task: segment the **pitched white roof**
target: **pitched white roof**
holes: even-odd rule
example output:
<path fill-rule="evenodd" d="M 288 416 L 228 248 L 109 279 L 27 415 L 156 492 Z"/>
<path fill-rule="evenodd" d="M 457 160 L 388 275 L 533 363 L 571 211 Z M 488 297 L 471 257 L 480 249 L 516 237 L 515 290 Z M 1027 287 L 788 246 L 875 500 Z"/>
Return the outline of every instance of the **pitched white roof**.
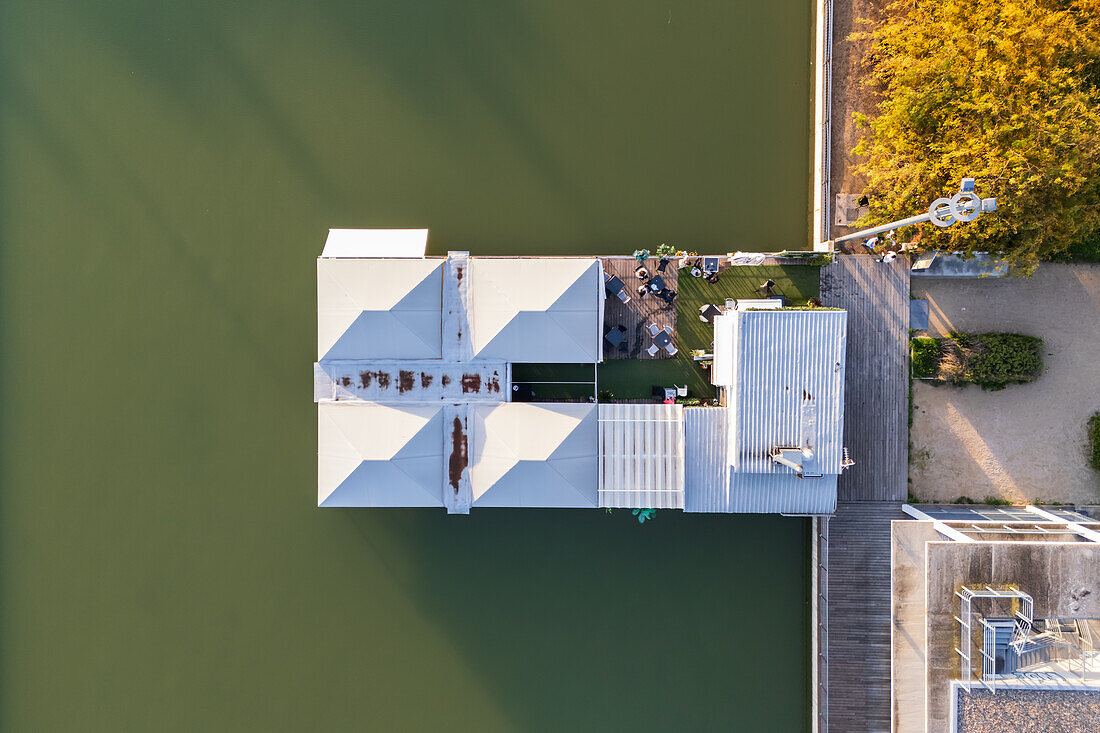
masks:
<path fill-rule="evenodd" d="M 469 467 L 474 506 L 523 507 L 596 507 L 598 503 L 598 429 L 596 405 L 568 403 L 555 404 L 506 403 L 493 406 L 470 406 Z"/>
<path fill-rule="evenodd" d="M 346 404 L 318 404 L 318 507 L 443 507 L 443 429 L 442 406 L 395 407 L 372 404 Z"/>
<path fill-rule="evenodd" d="M 442 299 L 443 259 L 341 259 L 319 258 L 317 262 L 318 292 L 318 359 L 422 359 L 441 358 Z"/>
<path fill-rule="evenodd" d="M 410 257 L 421 258 L 425 256 L 428 233 L 428 229 L 330 229 L 321 257 L 329 258 L 398 257 Z"/>
<path fill-rule="evenodd" d="M 473 258 L 469 267 L 470 287 L 473 297 L 471 331 L 474 358 L 533 363 L 592 363 L 600 360 L 602 280 L 599 261 L 591 258 Z"/>

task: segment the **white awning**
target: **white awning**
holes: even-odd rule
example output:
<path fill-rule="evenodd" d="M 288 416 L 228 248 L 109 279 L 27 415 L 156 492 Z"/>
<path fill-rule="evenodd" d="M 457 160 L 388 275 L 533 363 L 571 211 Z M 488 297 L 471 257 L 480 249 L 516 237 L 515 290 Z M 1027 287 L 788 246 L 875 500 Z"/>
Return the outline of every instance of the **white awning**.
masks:
<path fill-rule="evenodd" d="M 330 229 L 322 254 L 323 258 L 421 258 L 425 256 L 429 229 Z"/>
<path fill-rule="evenodd" d="M 319 404 L 318 409 L 318 507 L 443 507 L 443 430 L 442 407 L 409 406 L 395 407 L 372 404 Z"/>
<path fill-rule="evenodd" d="M 601 481 L 599 490 L 601 507 L 651 508 L 684 508 L 684 429 L 681 404 L 600 404 L 599 410 Z"/>
<path fill-rule="evenodd" d="M 506 403 L 494 406 L 472 405 L 470 409 L 469 466 L 474 507 L 596 507 L 598 499 L 598 438 L 596 405 L 568 403 L 554 404 Z"/>
<path fill-rule="evenodd" d="M 318 291 L 318 359 L 441 359 L 442 297 L 443 259 L 332 259 L 320 258 L 317 263 Z"/>
<path fill-rule="evenodd" d="M 472 297 L 471 335 L 474 358 L 529 363 L 595 363 L 602 358 L 601 339 L 603 285 L 599 260 L 591 258 L 473 258 L 469 267 Z"/>

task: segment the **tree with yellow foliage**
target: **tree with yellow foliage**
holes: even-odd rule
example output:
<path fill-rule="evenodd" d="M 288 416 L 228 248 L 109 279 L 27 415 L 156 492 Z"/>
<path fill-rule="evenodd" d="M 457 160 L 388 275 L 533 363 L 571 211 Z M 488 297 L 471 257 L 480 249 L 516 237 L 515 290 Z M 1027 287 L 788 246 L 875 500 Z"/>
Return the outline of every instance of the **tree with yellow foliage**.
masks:
<path fill-rule="evenodd" d="M 876 115 L 858 117 L 862 137 L 854 152 L 864 157 L 859 170 L 867 178 L 873 221 L 884 222 L 912 215 L 955 188 L 963 176 L 974 176 L 981 195 L 997 197 L 999 210 L 970 224 L 940 229 L 925 224 L 921 232 L 922 244 L 961 252 L 999 251 L 1020 271 L 1030 271 L 1039 261 L 1058 257 L 1084 242 L 1100 242 L 1100 0 L 999 0 L 995 3 L 967 0 L 897 0 L 886 8 L 883 23 L 858 37 L 871 41 L 862 66 L 868 75 L 864 82 L 881 96 Z"/>

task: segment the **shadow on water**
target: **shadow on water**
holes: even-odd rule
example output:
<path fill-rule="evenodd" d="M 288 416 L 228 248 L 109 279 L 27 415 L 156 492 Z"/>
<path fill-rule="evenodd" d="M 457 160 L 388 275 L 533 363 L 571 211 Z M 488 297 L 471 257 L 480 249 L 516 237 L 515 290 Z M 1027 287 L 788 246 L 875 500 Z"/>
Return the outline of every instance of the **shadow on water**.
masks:
<path fill-rule="evenodd" d="M 627 511 L 476 510 L 467 518 L 439 514 L 346 512 L 342 517 L 385 566 L 403 569 L 392 577 L 438 625 L 518 730 L 728 730 L 734 720 L 748 729 L 799 730 L 805 725 L 805 709 L 790 694 L 807 683 L 807 578 L 805 574 L 805 521 L 778 517 L 728 517 L 660 512 L 655 520 L 640 526 Z M 776 578 L 776 568 L 791 573 Z"/>

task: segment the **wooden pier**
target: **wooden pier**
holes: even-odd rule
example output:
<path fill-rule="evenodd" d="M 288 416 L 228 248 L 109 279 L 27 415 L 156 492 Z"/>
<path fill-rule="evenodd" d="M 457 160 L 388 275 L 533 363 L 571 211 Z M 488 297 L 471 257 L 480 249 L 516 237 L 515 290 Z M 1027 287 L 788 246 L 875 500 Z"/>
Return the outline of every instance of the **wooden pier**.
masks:
<path fill-rule="evenodd" d="M 886 264 L 869 255 L 838 255 L 834 264 L 822 269 L 820 292 L 823 305 L 848 310 L 848 334 L 845 381 L 844 443 L 856 464 L 839 477 L 837 514 L 819 520 L 816 541 L 818 667 L 815 697 L 819 732 L 891 731 L 891 606 L 890 521 L 905 518 L 900 508 L 907 496 L 909 362 L 908 358 L 909 262 L 904 256 Z"/>

